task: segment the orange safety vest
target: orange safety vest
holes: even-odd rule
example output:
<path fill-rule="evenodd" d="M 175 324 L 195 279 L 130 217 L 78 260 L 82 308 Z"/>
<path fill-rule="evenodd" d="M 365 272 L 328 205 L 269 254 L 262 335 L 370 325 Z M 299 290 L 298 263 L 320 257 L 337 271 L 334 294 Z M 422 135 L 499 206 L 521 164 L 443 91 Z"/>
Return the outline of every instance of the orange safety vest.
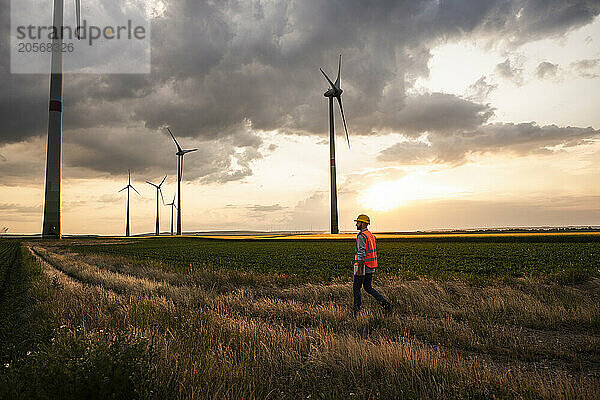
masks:
<path fill-rule="evenodd" d="M 366 239 L 366 249 L 364 261 L 364 265 L 369 268 L 377 268 L 377 258 L 376 241 L 374 236 L 368 229 L 358 234 L 360 235 L 364 235 Z M 357 244 L 355 241 L 355 257 L 356 265 L 358 261 L 358 251 Z"/>

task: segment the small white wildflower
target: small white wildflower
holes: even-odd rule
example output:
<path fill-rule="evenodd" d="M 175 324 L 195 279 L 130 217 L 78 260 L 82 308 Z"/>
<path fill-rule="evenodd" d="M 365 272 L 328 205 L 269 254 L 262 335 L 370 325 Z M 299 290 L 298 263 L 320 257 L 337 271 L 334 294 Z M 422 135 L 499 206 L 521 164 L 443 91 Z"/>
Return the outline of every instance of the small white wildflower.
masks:
<path fill-rule="evenodd" d="M 67 326 L 63 324 L 63 325 L 60 326 L 59 329 L 62 329 L 66 327 Z"/>
<path fill-rule="evenodd" d="M 29 356 L 33 353 L 31 351 L 27 351 L 26 355 Z"/>
<path fill-rule="evenodd" d="M 9 368 L 10 366 L 10 364 L 9 363 L 5 363 L 4 366 L 5 368 Z"/>

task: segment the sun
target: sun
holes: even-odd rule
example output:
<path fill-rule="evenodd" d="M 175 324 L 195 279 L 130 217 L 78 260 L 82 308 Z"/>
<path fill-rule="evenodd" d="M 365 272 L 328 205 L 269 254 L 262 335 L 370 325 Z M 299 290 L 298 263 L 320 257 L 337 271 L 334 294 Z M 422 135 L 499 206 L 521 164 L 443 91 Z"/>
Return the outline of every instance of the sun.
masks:
<path fill-rule="evenodd" d="M 415 201 L 441 199 L 458 196 L 466 194 L 466 191 L 450 186 L 431 183 L 426 182 L 422 176 L 417 176 L 411 175 L 395 181 L 382 181 L 374 184 L 359 194 L 358 201 L 363 207 L 376 211 L 389 211 Z"/>

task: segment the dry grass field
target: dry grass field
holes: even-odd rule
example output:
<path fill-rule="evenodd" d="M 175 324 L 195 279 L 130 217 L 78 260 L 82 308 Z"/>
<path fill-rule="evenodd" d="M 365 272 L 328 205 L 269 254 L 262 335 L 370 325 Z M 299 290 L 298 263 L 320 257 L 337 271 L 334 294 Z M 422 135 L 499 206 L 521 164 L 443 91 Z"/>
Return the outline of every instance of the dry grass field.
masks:
<path fill-rule="evenodd" d="M 133 260 L 130 256 L 77 251 L 65 244 L 32 241 L 12 248 L 16 259 L 5 258 L 6 277 L 0 305 L 2 360 L 0 398 L 175 398 L 187 399 L 226 398 L 304 398 L 493 398 L 600 399 L 600 281 L 595 274 L 581 282 L 563 284 L 530 277 L 474 283 L 458 279 L 435 279 L 425 276 L 407 280 L 398 275 L 379 275 L 374 284 L 396 305 L 391 312 L 382 311 L 371 298 L 364 300 L 364 311 L 355 319 L 351 317 L 351 288 L 348 276 L 315 281 L 290 274 L 272 274 L 204 265 L 179 270 L 156 259 Z"/>

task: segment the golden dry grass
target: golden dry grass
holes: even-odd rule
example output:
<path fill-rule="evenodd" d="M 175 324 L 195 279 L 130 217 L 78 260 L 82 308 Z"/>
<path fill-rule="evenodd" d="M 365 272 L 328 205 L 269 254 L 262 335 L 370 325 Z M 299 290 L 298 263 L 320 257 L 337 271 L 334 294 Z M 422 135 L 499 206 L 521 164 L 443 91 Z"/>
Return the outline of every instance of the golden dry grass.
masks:
<path fill-rule="evenodd" d="M 186 398 L 487 398 L 600 398 L 600 307 L 595 300 L 600 290 L 597 280 L 578 286 L 547 285 L 529 280 L 479 287 L 460 282 L 441 282 L 425 280 L 407 282 L 391 278 L 379 283 L 378 287 L 397 305 L 392 313 L 384 313 L 368 298 L 364 310 L 356 320 L 350 315 L 351 291 L 349 284 L 341 280 L 328 283 L 295 285 L 293 278 L 213 269 L 193 270 L 186 273 L 169 273 L 157 262 L 131 264 L 126 258 L 77 254 L 35 243 L 31 248 L 52 285 L 52 309 L 56 318 L 72 329 L 82 329 L 89 335 L 125 334 L 149 339 L 151 350 L 157 354 L 155 367 L 157 385 L 152 394 L 157 397 Z"/>

